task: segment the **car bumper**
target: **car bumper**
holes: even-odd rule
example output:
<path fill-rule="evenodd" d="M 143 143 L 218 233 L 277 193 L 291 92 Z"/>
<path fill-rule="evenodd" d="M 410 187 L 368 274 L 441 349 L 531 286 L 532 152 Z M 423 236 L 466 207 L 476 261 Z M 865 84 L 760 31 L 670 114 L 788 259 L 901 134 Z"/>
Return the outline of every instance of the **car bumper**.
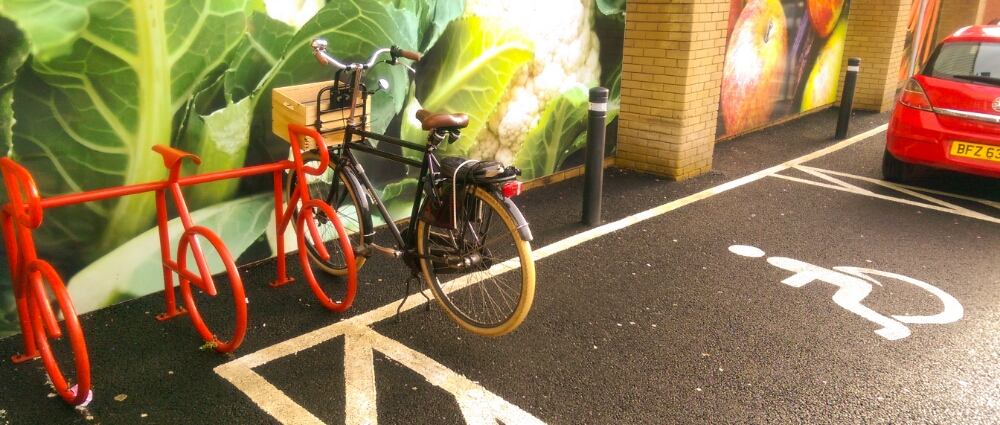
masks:
<path fill-rule="evenodd" d="M 890 119 L 887 135 L 887 150 L 895 157 L 906 162 L 971 174 L 1000 178 L 1000 162 L 950 155 L 952 143 L 958 141 L 987 145 L 1000 146 L 1000 138 L 992 135 L 958 130 L 944 127 L 934 113 L 915 109 L 897 104 Z"/>

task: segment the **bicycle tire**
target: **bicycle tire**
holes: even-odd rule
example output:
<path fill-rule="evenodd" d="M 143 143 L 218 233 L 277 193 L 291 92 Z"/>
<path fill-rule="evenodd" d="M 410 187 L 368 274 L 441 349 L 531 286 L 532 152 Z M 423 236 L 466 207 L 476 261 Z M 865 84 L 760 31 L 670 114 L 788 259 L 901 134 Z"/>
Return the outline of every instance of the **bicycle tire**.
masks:
<path fill-rule="evenodd" d="M 321 176 L 306 175 L 310 198 L 325 201 L 335 210 L 348 235 L 352 247 L 359 247 L 364 241 L 365 230 L 359 195 L 364 193 L 349 176 L 350 171 L 345 169 L 336 170 L 335 159 L 331 156 L 328 168 Z M 334 239 L 339 236 L 329 219 L 324 215 L 314 215 L 314 220 L 325 243 L 326 249 L 331 252 L 330 260 L 322 260 L 311 239 L 306 237 L 306 249 L 310 260 L 324 272 L 343 277 L 348 273 L 346 265 L 341 260 L 344 255 L 334 254 L 342 248 Z M 290 170 L 286 177 L 285 192 L 285 203 L 297 186 L 296 170 Z M 320 160 L 319 154 L 314 150 L 303 153 L 303 164 L 316 167 Z M 355 256 L 355 268 L 360 269 L 366 260 L 365 256 Z M 298 224 L 298 214 L 302 202 L 294 208 L 294 219 Z"/>
<path fill-rule="evenodd" d="M 201 226 L 193 226 L 182 235 L 177 250 L 177 266 L 181 292 L 186 307 L 194 325 L 201 338 L 217 352 L 226 353 L 234 351 L 244 339 L 247 325 L 247 300 L 239 273 L 231 255 L 221 239 L 209 229 Z M 193 273 L 187 270 L 188 246 L 192 247 L 192 255 L 205 255 L 204 245 L 197 241 L 198 235 L 207 240 L 225 267 L 234 307 L 231 311 L 224 308 L 225 301 L 214 301 L 215 296 L 201 290 L 197 291 L 191 290 L 192 283 L 185 274 L 200 278 L 202 282 L 211 282 L 217 292 L 220 285 L 215 285 L 215 280 L 210 271 Z M 228 341 L 220 340 L 205 322 L 197 305 L 198 303 L 209 304 L 214 314 L 222 319 L 213 322 L 212 327 L 217 328 L 230 319 L 236 321 Z M 197 296 L 201 301 L 195 300 Z"/>
<path fill-rule="evenodd" d="M 476 187 L 471 193 L 465 189 L 458 189 L 465 193 L 464 200 L 460 200 L 456 215 L 460 218 L 458 228 L 466 231 L 461 232 L 436 225 L 422 219 L 417 223 L 417 248 L 424 277 L 438 302 L 448 316 L 461 327 L 477 335 L 495 337 L 509 333 L 521 324 L 530 309 L 534 297 L 535 275 L 530 243 L 522 239 L 511 215 L 497 197 L 482 187 Z M 442 261 L 443 255 L 474 260 L 470 266 L 449 266 Z M 455 275 L 454 279 L 442 282 L 443 276 Z M 482 245 L 475 241 L 486 241 Z"/>
<path fill-rule="evenodd" d="M 337 312 L 345 311 L 352 303 L 356 292 L 357 274 L 356 262 L 346 232 L 340 224 L 339 219 L 328 204 L 317 199 L 312 199 L 303 204 L 303 208 L 308 208 L 308 213 L 300 214 L 296 221 L 296 226 L 304 230 L 297 233 L 297 240 L 299 248 L 299 256 L 305 277 L 315 295 L 324 307 Z M 330 224 L 340 234 L 336 239 L 340 246 L 335 250 L 327 250 L 330 257 L 327 261 L 334 261 L 333 256 L 338 255 L 344 256 L 339 261 L 345 265 L 345 273 L 341 276 L 328 276 L 321 281 L 317 279 L 310 266 L 311 260 L 301 247 L 309 245 L 306 241 L 311 240 L 310 230 L 306 228 L 306 220 L 316 220 L 309 217 L 316 214 L 321 214 L 330 218 Z"/>
<path fill-rule="evenodd" d="M 42 260 L 34 260 L 26 270 L 31 283 L 33 302 L 29 301 L 29 309 L 36 346 L 55 391 L 64 401 L 72 405 L 82 405 L 92 397 L 89 359 L 81 327 L 71 300 L 61 279 L 49 263 Z M 63 373 L 59 362 L 56 358 L 56 351 L 66 351 L 61 349 L 52 349 L 49 339 L 59 339 L 68 335 L 70 349 L 73 355 L 76 380 L 75 386 L 70 386 Z M 58 307 L 63 316 L 64 331 L 56 320 L 57 316 L 49 302 L 45 285 L 54 296 Z M 52 319 L 43 321 L 42 312 Z"/>

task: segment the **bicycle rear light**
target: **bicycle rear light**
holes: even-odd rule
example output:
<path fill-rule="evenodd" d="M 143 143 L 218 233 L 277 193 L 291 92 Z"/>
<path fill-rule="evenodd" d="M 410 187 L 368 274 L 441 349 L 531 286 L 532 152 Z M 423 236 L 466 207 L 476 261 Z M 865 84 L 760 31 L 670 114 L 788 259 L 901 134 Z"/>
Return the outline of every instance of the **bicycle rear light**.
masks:
<path fill-rule="evenodd" d="M 502 186 L 504 196 L 509 198 L 517 196 L 521 194 L 522 190 L 522 182 L 514 180 L 507 182 Z"/>

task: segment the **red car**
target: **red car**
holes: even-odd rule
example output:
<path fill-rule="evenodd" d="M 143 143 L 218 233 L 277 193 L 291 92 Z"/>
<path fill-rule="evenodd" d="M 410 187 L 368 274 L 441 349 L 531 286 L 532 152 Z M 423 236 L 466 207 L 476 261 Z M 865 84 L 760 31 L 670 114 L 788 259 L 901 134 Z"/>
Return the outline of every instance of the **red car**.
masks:
<path fill-rule="evenodd" d="M 920 72 L 907 81 L 899 96 L 888 125 L 886 149 L 883 157 L 882 172 L 885 180 L 900 182 L 905 181 L 914 170 L 915 164 L 992 177 L 1000 177 L 1000 26 L 987 25 L 962 28 L 943 40 Z"/>

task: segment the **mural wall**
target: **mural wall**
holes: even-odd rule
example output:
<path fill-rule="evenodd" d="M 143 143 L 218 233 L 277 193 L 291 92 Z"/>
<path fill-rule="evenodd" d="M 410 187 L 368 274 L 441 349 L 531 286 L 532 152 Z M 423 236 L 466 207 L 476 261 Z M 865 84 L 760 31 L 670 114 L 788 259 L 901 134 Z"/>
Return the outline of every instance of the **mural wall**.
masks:
<path fill-rule="evenodd" d="M 425 54 L 414 76 L 401 67 L 375 67 L 368 78 L 388 78 L 391 87 L 374 95 L 370 121 L 373 129 L 419 141 L 425 136 L 409 118 L 417 108 L 468 113 L 472 119 L 460 142 L 448 147 L 448 153 L 512 163 L 523 169 L 525 181 L 581 164 L 590 88 L 598 85 L 610 88 L 609 134 L 614 134 L 621 74 L 625 0 L 418 0 L 288 1 L 232 0 L 34 1 L 0 0 L 0 144 L 4 153 L 31 171 L 44 197 L 159 180 L 167 176 L 161 160 L 150 148 L 154 143 L 167 144 L 200 155 L 203 164 L 184 170 L 189 175 L 270 162 L 288 156 L 288 144 L 270 133 L 270 92 L 274 88 L 332 79 L 333 72 L 316 64 L 308 45 L 313 37 L 327 37 L 331 55 L 349 62 L 367 58 L 376 48 L 394 45 Z M 79 313 L 163 289 L 152 194 L 46 210 L 42 226 L 33 233 L 40 257 L 50 261 L 66 281 Z M 240 264 L 274 255 L 273 206 L 269 176 L 189 187 L 186 197 L 198 223 L 218 232 Z M 395 211 L 406 210 L 415 181 L 405 167 L 372 159 L 365 166 L 385 194 L 399 194 L 390 204 Z M 9 275 L 4 261 L 0 273 L 0 336 L 18 331 Z"/>
<path fill-rule="evenodd" d="M 738 134 L 791 115 L 833 103 L 836 99 L 848 22 L 849 0 L 731 0 L 728 42 L 723 75 L 717 132 L 718 137 Z"/>
<path fill-rule="evenodd" d="M 920 17 L 921 0 L 913 0 L 911 4 L 904 47 L 903 57 L 900 64 L 898 81 L 905 81 L 909 76 L 918 72 L 933 52 L 937 33 L 941 6 L 941 0 L 926 0 L 925 8 L 922 23 Z M 914 47 L 917 49 L 915 63 L 911 72 L 911 61 Z M 919 39 L 915 39 L 918 22 L 921 26 L 921 32 Z"/>

